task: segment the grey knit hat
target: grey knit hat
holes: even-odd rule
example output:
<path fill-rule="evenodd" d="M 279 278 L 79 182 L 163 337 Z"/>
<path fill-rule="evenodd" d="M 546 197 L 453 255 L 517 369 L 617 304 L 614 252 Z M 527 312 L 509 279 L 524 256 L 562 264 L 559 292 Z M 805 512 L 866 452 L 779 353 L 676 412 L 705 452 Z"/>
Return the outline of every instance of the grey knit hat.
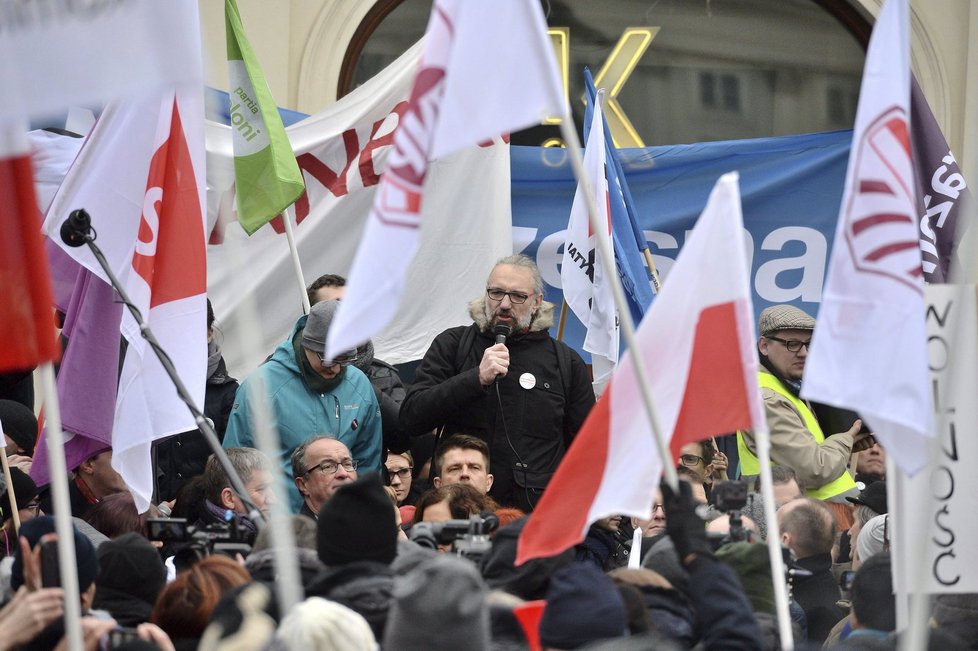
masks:
<path fill-rule="evenodd" d="M 339 300 L 319 302 L 312 306 L 303 330 L 301 341 L 303 347 L 321 354 L 325 352 L 325 347 L 328 330 L 339 305 Z"/>
<path fill-rule="evenodd" d="M 800 309 L 791 305 L 783 304 L 771 306 L 762 311 L 758 323 L 758 334 L 764 336 L 782 330 L 813 330 L 816 323 L 815 319 Z"/>

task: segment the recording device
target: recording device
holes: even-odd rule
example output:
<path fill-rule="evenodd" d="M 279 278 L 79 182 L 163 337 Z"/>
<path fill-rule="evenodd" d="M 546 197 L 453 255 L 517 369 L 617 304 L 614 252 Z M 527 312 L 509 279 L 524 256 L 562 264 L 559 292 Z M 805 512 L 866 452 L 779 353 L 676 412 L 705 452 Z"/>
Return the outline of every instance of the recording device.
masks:
<path fill-rule="evenodd" d="M 494 325 L 493 332 L 495 339 L 495 344 L 504 344 L 511 333 L 513 329 L 508 324 L 502 323 Z"/>
<path fill-rule="evenodd" d="M 439 522 L 421 522 L 413 524 L 408 535 L 411 540 L 423 547 L 436 550 L 439 545 L 451 545 L 451 552 L 477 562 L 492 548 L 489 535 L 499 527 L 498 516 L 489 512 L 484 512 L 480 515 L 473 515 L 467 520 L 451 520 Z"/>
<path fill-rule="evenodd" d="M 41 581 L 42 587 L 61 587 L 60 569 L 60 565 L 56 540 L 48 540 L 40 544 Z"/>
<path fill-rule="evenodd" d="M 730 542 L 753 541 L 753 533 L 743 527 L 741 512 L 746 506 L 748 498 L 748 486 L 746 481 L 719 481 L 714 483 L 711 494 L 711 500 L 716 510 L 729 516 L 730 525 L 727 534 L 708 534 L 708 538 L 714 550 Z"/>
<path fill-rule="evenodd" d="M 123 648 L 130 643 L 141 639 L 136 628 L 119 627 L 112 630 L 101 639 L 100 648 L 109 651 L 116 649 Z"/>
<path fill-rule="evenodd" d="M 227 523 L 201 526 L 188 525 L 186 518 L 148 518 L 149 540 L 161 542 L 174 551 L 175 563 L 179 566 L 183 563 L 188 565 L 208 555 L 221 554 L 234 558 L 237 553 L 245 557 L 251 552 L 251 545 L 246 542 L 248 531 L 240 522 L 239 518 L 233 515 Z"/>
<path fill-rule="evenodd" d="M 76 209 L 69 214 L 69 216 L 62 225 L 60 232 L 61 239 L 68 247 L 80 247 L 84 245 L 92 230 L 91 223 L 91 216 L 83 209 Z"/>

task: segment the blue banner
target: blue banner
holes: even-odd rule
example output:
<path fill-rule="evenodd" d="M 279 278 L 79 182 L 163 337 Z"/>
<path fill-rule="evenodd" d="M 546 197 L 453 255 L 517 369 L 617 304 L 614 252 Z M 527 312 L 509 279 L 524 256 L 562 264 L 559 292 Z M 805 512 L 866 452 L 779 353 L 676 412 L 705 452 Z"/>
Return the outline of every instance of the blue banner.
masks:
<path fill-rule="evenodd" d="M 747 247 L 756 313 L 774 303 L 790 303 L 816 315 L 840 206 L 852 132 L 841 131 L 793 136 L 619 150 L 625 175 L 654 261 L 666 286 L 669 270 L 702 209 L 716 180 L 727 171 L 739 171 Z M 548 286 L 545 298 L 559 307 L 562 301 L 559 270 L 564 234 L 577 185 L 564 149 L 513 146 L 511 150 L 512 202 L 514 250 L 534 257 Z M 569 312 L 564 340 L 588 358 L 581 348 L 585 333 L 582 324 Z"/>

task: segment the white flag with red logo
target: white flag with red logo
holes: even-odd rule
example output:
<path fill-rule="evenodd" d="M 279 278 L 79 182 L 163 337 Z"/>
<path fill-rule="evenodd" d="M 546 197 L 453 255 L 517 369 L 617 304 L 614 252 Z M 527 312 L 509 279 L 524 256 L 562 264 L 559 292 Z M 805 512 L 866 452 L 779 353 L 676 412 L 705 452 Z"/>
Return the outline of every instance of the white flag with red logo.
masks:
<path fill-rule="evenodd" d="M 500 0 L 490 3 L 455 0 L 436 0 L 426 29 L 424 51 L 406 110 L 395 132 L 387 169 L 380 182 L 366 228 L 353 263 L 345 297 L 328 334 L 327 352 L 330 357 L 355 347 L 383 329 L 398 309 L 403 294 L 408 268 L 418 248 L 422 194 L 430 163 L 449 165 L 458 150 L 540 122 L 545 116 L 563 114 L 564 100 L 541 9 L 535 0 Z M 465 186 L 457 188 L 460 196 L 467 192 Z"/>
<path fill-rule="evenodd" d="M 59 229 L 71 211 L 82 207 L 90 214 L 97 242 L 117 277 L 165 350 L 195 403 L 202 408 L 205 390 L 207 355 L 206 330 L 206 300 L 204 126 L 202 90 L 171 93 L 163 97 L 143 98 L 110 105 L 102 114 L 50 206 L 44 226 L 50 238 L 60 244 Z M 148 507 L 154 486 L 150 451 L 152 440 L 196 428 L 195 422 L 150 346 L 145 342 L 133 317 L 125 310 L 121 330 L 128 344 L 119 382 L 112 436 L 113 465 L 129 486 L 140 512 Z M 88 249 L 63 247 L 70 255 L 103 279 L 108 279 Z M 84 385 L 66 389 L 85 391 Z"/>
<path fill-rule="evenodd" d="M 618 361 L 619 351 L 618 317 L 611 288 L 605 276 L 603 263 L 589 216 L 584 189 L 579 183 L 570 212 L 561 264 L 561 282 L 567 304 L 588 330 L 582 347 L 592 355 L 595 385 L 602 389 Z M 585 182 L 589 183 L 599 212 L 599 222 L 606 225 L 606 232 L 610 242 L 612 236 L 608 181 L 606 175 L 606 154 L 602 108 L 599 100 L 595 104 L 583 161 Z M 598 97 L 604 96 L 599 90 Z"/>
<path fill-rule="evenodd" d="M 916 221 L 915 189 L 909 132 L 910 76 L 908 0 L 888 0 L 874 28 L 867 54 L 843 198 L 827 278 L 802 385 L 803 397 L 857 411 L 904 471 L 912 475 L 927 465 L 927 439 L 933 436 L 922 263 Z"/>
<path fill-rule="evenodd" d="M 659 423 L 675 456 L 682 444 L 741 429 L 766 428 L 757 380 L 756 339 L 737 173 L 728 173 L 718 181 L 701 216 L 680 253 L 667 281 L 637 331 L 638 350 L 627 350 L 606 389 L 574 441 L 522 532 L 518 545 L 517 564 L 533 558 L 554 555 L 582 541 L 592 521 L 618 514 L 649 518 L 662 467 L 633 368 L 632 355 L 641 354 L 648 372 Z"/>

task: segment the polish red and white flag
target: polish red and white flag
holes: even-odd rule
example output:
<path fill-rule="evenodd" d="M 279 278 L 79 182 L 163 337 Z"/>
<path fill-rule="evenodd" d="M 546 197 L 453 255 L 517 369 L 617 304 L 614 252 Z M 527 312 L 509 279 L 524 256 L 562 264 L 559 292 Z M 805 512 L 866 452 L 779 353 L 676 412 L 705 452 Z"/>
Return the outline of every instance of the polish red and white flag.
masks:
<path fill-rule="evenodd" d="M 533 558 L 555 555 L 580 542 L 594 520 L 618 514 L 649 518 L 663 466 L 655 444 L 634 369 L 633 355 L 641 354 L 649 376 L 658 421 L 675 457 L 682 444 L 741 429 L 766 428 L 757 380 L 756 340 L 737 173 L 728 173 L 718 181 L 701 216 L 680 253 L 669 277 L 637 331 L 637 350 L 627 351 L 606 389 L 574 441 L 526 525 L 518 543 L 517 565 Z"/>
<path fill-rule="evenodd" d="M 44 228 L 52 240 L 60 244 L 59 229 L 72 210 L 83 208 L 90 214 L 97 241 L 113 271 L 148 324 L 199 408 L 204 401 L 207 361 L 206 320 L 205 173 L 203 96 L 199 88 L 112 104 L 103 112 L 48 210 Z M 128 485 L 141 512 L 147 509 L 154 488 L 150 449 L 153 440 L 196 428 L 195 421 L 128 310 L 124 312 L 120 329 L 128 344 L 118 384 L 112 433 L 113 465 Z M 108 282 L 108 278 L 87 248 L 63 248 L 77 261 Z M 87 391 L 81 383 L 65 391 Z"/>

